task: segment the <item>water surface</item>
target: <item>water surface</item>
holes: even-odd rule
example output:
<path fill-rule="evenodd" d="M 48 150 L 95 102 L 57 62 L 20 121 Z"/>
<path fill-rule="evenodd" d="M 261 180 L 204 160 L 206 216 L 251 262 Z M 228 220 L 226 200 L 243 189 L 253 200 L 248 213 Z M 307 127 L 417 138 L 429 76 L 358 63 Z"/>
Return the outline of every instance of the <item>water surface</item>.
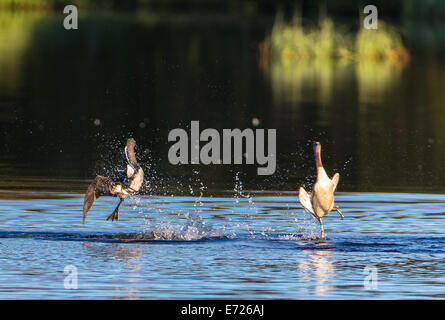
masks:
<path fill-rule="evenodd" d="M 341 191 L 444 193 L 445 131 L 445 93 L 443 86 L 445 37 L 443 24 L 400 24 L 396 25 L 412 58 L 409 64 L 402 66 L 375 63 L 353 64 L 304 62 L 292 67 L 272 66 L 266 71 L 261 66 L 259 47 L 273 26 L 274 14 L 258 14 L 248 18 L 223 12 L 210 14 L 110 13 L 97 12 L 79 15 L 79 30 L 70 33 L 62 27 L 63 13 L 37 13 L 1 12 L 0 41 L 0 59 L 0 176 L 8 181 L 12 177 L 65 177 L 91 179 L 96 174 L 107 174 L 105 167 L 119 163 L 124 142 L 130 135 L 137 140 L 139 162 L 163 185 L 156 185 L 156 194 L 164 194 L 164 187 L 176 195 L 188 195 L 188 186 L 178 186 L 177 180 L 194 179 L 194 171 L 198 169 L 201 180 L 209 189 L 231 189 L 235 173 L 241 170 L 244 183 L 252 190 L 292 190 L 314 172 L 311 144 L 315 140 L 322 142 L 324 163 L 329 173 L 341 172 Z M 257 175 L 257 165 L 221 166 L 216 165 L 174 166 L 168 162 L 168 132 L 175 128 L 189 129 L 191 120 L 199 120 L 201 129 L 214 128 L 221 133 L 224 128 L 252 128 L 252 118 L 260 119 L 259 129 L 277 129 L 277 170 L 274 175 L 266 178 Z M 353 30 L 358 21 L 357 16 L 335 21 Z M 419 36 L 420 31 L 429 36 Z"/>
<path fill-rule="evenodd" d="M 256 298 L 260 299 L 293 298 L 347 299 L 354 298 L 403 299 L 444 297 L 445 287 L 444 213 L 445 201 L 444 188 L 445 164 L 445 93 L 443 89 L 445 24 L 405 20 L 396 25 L 412 58 L 407 65 L 304 62 L 293 67 L 272 66 L 266 71 L 260 60 L 260 45 L 273 27 L 274 14 L 210 13 L 80 12 L 79 29 L 71 33 L 62 27 L 63 13 L 2 11 L 0 20 L 0 298 L 121 299 Z M 174 166 L 168 162 L 168 132 L 177 127 L 188 129 L 191 120 L 199 120 L 201 129 L 250 128 L 257 117 L 260 129 L 277 129 L 277 171 L 272 177 L 257 176 L 257 165 L 219 166 Z M 86 184 L 97 174 L 111 175 L 121 162 L 124 141 L 132 135 L 138 143 L 137 155 L 147 177 L 141 196 L 124 202 L 118 222 L 104 221 L 117 204 L 117 199 L 101 198 L 95 204 L 83 226 L 81 211 Z M 270 190 L 297 190 L 301 184 L 309 188 L 315 173 L 311 143 L 317 139 L 323 144 L 323 162 L 330 176 L 337 171 L 341 176 L 336 200 L 345 215 L 343 222 L 335 212 L 324 219 L 327 240 L 319 241 L 319 224 L 297 204 L 296 192 Z M 64 289 L 64 268 L 71 265 L 78 269 L 78 290 Z M 366 288 L 367 270 L 376 271 L 375 291 Z M 353 30 L 359 21 L 355 14 L 340 21 Z M 240 178 L 245 189 L 270 191 L 247 192 L 240 190 Z"/>
<path fill-rule="evenodd" d="M 252 299 L 359 299 L 370 298 L 384 299 L 443 298 L 445 291 L 445 240 L 444 229 L 445 196 L 421 194 L 357 193 L 338 193 L 337 202 L 346 217 L 343 222 L 336 213 L 331 213 L 324 221 L 327 238 L 323 241 L 318 240 L 319 230 L 318 223 L 297 204 L 294 193 L 253 193 L 249 196 L 233 197 L 229 192 L 224 196 L 207 198 L 143 196 L 124 202 L 118 222 L 104 221 L 116 204 L 117 199 L 101 198 L 96 202 L 84 226 L 81 217 L 82 195 L 69 193 L 46 193 L 43 200 L 33 196 L 28 199 L 0 200 L 0 298 L 5 299 L 103 299 L 198 299 L 217 298 Z M 64 269 L 69 264 L 78 269 L 78 289 L 68 290 L 64 288 Z M 377 288 L 372 290 L 364 288 L 366 266 L 377 270 Z"/>

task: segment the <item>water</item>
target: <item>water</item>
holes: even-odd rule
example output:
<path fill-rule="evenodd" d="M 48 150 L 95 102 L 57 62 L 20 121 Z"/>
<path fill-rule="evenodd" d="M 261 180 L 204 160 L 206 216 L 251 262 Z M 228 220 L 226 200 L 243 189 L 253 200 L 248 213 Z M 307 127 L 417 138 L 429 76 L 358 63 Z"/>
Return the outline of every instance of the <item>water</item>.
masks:
<path fill-rule="evenodd" d="M 100 10 L 80 13 L 78 31 L 65 31 L 62 11 L 0 11 L 0 279 L 0 298 L 61 299 L 117 298 L 171 299 L 226 298 L 306 298 L 349 299 L 353 298 L 404 299 L 445 297 L 444 259 L 445 169 L 445 93 L 443 89 L 445 24 L 439 21 L 401 19 L 397 26 L 412 59 L 404 66 L 368 62 L 363 64 L 304 61 L 292 67 L 271 64 L 266 68 L 260 56 L 261 45 L 273 27 L 275 12 L 244 13 L 234 10 L 213 12 L 108 12 Z M 177 127 L 188 130 L 191 120 L 200 120 L 200 129 L 251 128 L 256 118 L 260 129 L 277 129 L 277 171 L 272 177 L 257 176 L 257 165 L 172 166 L 168 160 L 168 132 Z M 130 135 L 138 142 L 137 156 L 147 177 L 141 196 L 124 201 L 118 222 L 104 221 L 117 204 L 117 199 L 101 198 L 94 205 L 83 226 L 81 212 L 85 187 L 96 174 L 114 175 L 122 157 L 123 144 Z M 336 200 L 346 219 L 342 221 L 336 212 L 323 219 L 327 240 L 319 241 L 319 224 L 298 205 L 296 191 L 301 184 L 309 190 L 315 174 L 312 141 L 319 140 L 323 147 L 323 161 L 329 176 L 338 171 L 341 176 Z M 66 266 L 74 266 L 78 272 L 78 290 L 64 289 Z M 351 6 L 351 16 L 343 16 L 341 22 L 355 30 L 359 9 Z"/>
<path fill-rule="evenodd" d="M 399 25 L 412 59 L 406 66 L 337 64 L 302 63 L 292 68 L 274 66 L 267 72 L 261 68 L 259 47 L 273 26 L 274 14 L 246 17 L 224 13 L 216 14 L 101 13 L 80 14 L 79 31 L 69 32 L 62 28 L 63 14 L 59 13 L 0 13 L 0 42 L 8 45 L 0 46 L 0 127 L 0 180 L 13 176 L 66 177 L 90 179 L 96 174 L 107 174 L 103 165 L 120 161 L 123 142 L 132 135 L 140 147 L 138 156 L 144 166 L 149 155 L 152 168 L 171 194 L 188 195 L 188 187 L 177 187 L 178 179 L 186 180 L 194 176 L 193 171 L 198 168 L 201 179 L 209 189 L 228 189 L 232 187 L 234 174 L 241 170 L 248 188 L 259 190 L 291 190 L 314 172 L 311 142 L 318 139 L 323 145 L 323 156 L 327 169 L 341 172 L 341 191 L 444 193 L 445 131 L 445 93 L 442 80 L 445 70 L 443 24 Z M 273 176 L 265 178 L 257 175 L 256 166 L 172 166 L 168 160 L 168 132 L 175 128 L 189 129 L 191 120 L 199 120 L 201 129 L 214 128 L 221 133 L 224 128 L 251 128 L 254 118 L 260 119 L 259 129 L 277 129 L 277 171 Z M 358 23 L 357 15 L 342 22 L 353 28 Z M 164 194 L 164 189 L 157 185 L 156 194 Z M 415 30 L 421 30 L 429 36 L 418 35 Z"/>
<path fill-rule="evenodd" d="M 101 198 L 95 203 L 84 226 L 81 218 L 82 194 L 46 193 L 40 199 L 33 195 L 27 200 L 1 200 L 0 205 L 0 298 L 59 299 L 137 299 L 205 299 L 209 298 L 260 299 L 302 298 L 341 299 L 369 298 L 384 299 L 443 298 L 445 287 L 445 243 L 444 226 L 445 196 L 421 194 L 338 193 L 336 199 L 345 216 L 343 222 L 335 212 L 323 219 L 327 238 L 323 241 L 317 240 L 319 233 L 318 223 L 299 207 L 294 193 L 254 193 L 236 198 L 230 193 L 215 197 L 171 197 L 143 196 L 124 202 L 118 222 L 104 221 L 118 201 L 113 198 Z M 78 273 L 78 290 L 64 289 L 64 268 L 68 265 L 76 266 Z M 365 267 L 376 267 L 378 286 L 375 290 L 365 289 Z"/>

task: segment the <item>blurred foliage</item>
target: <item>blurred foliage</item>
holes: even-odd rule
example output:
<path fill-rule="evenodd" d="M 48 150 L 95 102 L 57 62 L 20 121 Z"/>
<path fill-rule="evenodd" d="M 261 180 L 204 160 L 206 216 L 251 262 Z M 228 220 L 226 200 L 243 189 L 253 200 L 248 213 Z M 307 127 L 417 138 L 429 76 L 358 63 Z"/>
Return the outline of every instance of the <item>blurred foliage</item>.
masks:
<path fill-rule="evenodd" d="M 355 35 L 349 34 L 343 26 L 335 26 L 331 19 L 322 16 L 317 27 L 303 27 L 300 16 L 296 14 L 291 23 L 285 23 L 283 17 L 283 13 L 278 13 L 271 34 L 265 40 L 260 51 L 273 61 L 278 61 L 285 65 L 289 65 L 292 61 L 302 59 L 322 59 L 326 58 L 347 59 L 355 58 L 355 60 L 366 59 L 371 59 L 376 60 L 383 59 L 387 59 L 394 63 L 404 62 L 409 58 L 409 54 L 403 44 L 400 36 L 394 28 L 380 20 L 377 30 L 361 28 Z"/>
<path fill-rule="evenodd" d="M 311 16 L 318 13 L 318 9 L 321 5 L 327 7 L 330 12 L 339 16 L 353 16 L 357 15 L 358 8 L 362 8 L 364 4 L 362 0 L 338 0 L 334 1 L 322 0 L 302 0 L 298 1 L 292 0 L 124 0 L 70 0 L 69 3 L 64 0 L 0 0 L 0 9 L 17 10 L 58 10 L 68 4 L 72 4 L 82 8 L 90 9 L 117 10 L 138 10 L 142 9 L 172 11 L 188 11 L 211 10 L 222 12 L 242 13 L 254 14 L 258 12 L 263 12 L 274 13 L 279 7 L 284 8 L 287 12 L 291 12 L 297 6 L 304 7 L 304 16 Z M 380 12 L 384 13 L 386 18 L 415 18 L 432 19 L 445 17 L 445 0 L 395 0 L 391 1 L 379 0 L 374 0 L 372 4 L 377 6 Z"/>
<path fill-rule="evenodd" d="M 309 142 L 316 138 L 324 142 L 327 168 L 342 172 L 341 190 L 382 190 L 391 186 L 397 190 L 443 190 L 445 131 L 443 125 L 445 118 L 443 79 L 445 65 L 438 45 L 445 43 L 443 28 L 426 20 L 420 25 L 403 22 L 404 38 L 412 55 L 412 64 L 401 63 L 385 50 L 361 59 L 355 53 L 359 30 L 341 29 L 326 17 L 314 26 L 303 24 L 309 19 L 295 17 L 294 25 L 302 25 L 299 35 L 301 41 L 307 40 L 304 32 L 308 31 L 311 40 L 305 42 L 300 52 L 310 52 L 303 58 L 294 59 L 290 51 L 277 55 L 274 64 L 268 47 L 261 45 L 262 69 L 258 68 L 258 44 L 272 31 L 273 17 L 253 19 L 223 13 L 161 14 L 155 12 L 128 14 L 94 12 L 79 16 L 81 28 L 71 33 L 62 28 L 62 12 L 27 12 L 0 10 L 0 141 L 0 174 L 8 176 L 60 176 L 89 177 L 104 170 L 108 162 L 115 163 L 113 156 L 120 156 L 121 144 L 127 136 L 132 135 L 153 160 L 140 162 L 152 165 L 149 171 L 157 181 L 165 181 L 164 186 L 184 190 L 177 181 L 193 181 L 195 168 L 208 186 L 231 188 L 236 171 L 245 173 L 246 188 L 293 189 L 313 173 L 313 160 Z M 199 166 L 171 166 L 166 159 L 168 149 L 167 134 L 173 128 L 185 126 L 198 118 L 203 128 L 245 128 L 250 126 L 254 117 L 261 120 L 260 128 L 278 128 L 277 149 L 279 153 L 276 174 L 270 178 L 258 177 L 254 167 Z M 400 44 L 400 32 L 389 38 Z M 388 37 L 378 42 L 388 45 Z M 263 69 L 272 81 L 265 79 Z"/>
<path fill-rule="evenodd" d="M 41 13 L 35 12 L 31 13 L 19 12 L 0 12 L 0 69 L 3 74 L 7 75 L 7 77 L 0 77 L 0 87 L 8 90 L 9 94 L 14 94 L 18 89 L 17 84 L 22 73 L 21 68 L 26 50 L 29 46 L 33 31 L 33 28 L 43 16 Z"/>
<path fill-rule="evenodd" d="M 309 29 L 305 29 L 299 24 L 295 22 L 289 25 L 284 24 L 281 19 L 278 19 L 272 30 L 271 37 L 266 39 L 265 48 L 270 50 L 272 60 L 280 60 L 284 64 L 290 64 L 292 60 L 304 59 L 340 57 L 347 56 L 351 50 L 350 40 L 344 35 L 334 30 L 333 24 L 330 19 L 325 19 L 321 21 L 318 28 Z"/>
<path fill-rule="evenodd" d="M 361 28 L 356 37 L 355 46 L 355 53 L 359 61 L 364 59 L 379 60 L 386 60 L 394 65 L 407 63 L 409 59 L 409 54 L 402 42 L 401 37 L 394 27 L 391 26 L 382 21 L 379 21 L 377 30 Z"/>
<path fill-rule="evenodd" d="M 322 15 L 317 26 L 303 26 L 301 16 L 296 13 L 290 23 L 285 22 L 282 13 L 278 13 L 271 32 L 260 46 L 260 65 L 270 76 L 274 88 L 280 87 L 281 89 L 276 90 L 278 99 L 283 99 L 287 95 L 293 103 L 297 102 L 298 92 L 302 90 L 302 86 L 312 82 L 319 91 L 322 104 L 328 104 L 333 80 L 332 76 L 334 65 L 337 71 L 351 64 L 355 67 L 359 84 L 361 100 L 367 101 L 369 96 L 377 96 L 387 88 L 397 77 L 401 68 L 407 64 L 410 56 L 395 28 L 380 20 L 377 30 L 360 28 L 355 35 L 342 26 L 336 26 L 331 19 Z"/>

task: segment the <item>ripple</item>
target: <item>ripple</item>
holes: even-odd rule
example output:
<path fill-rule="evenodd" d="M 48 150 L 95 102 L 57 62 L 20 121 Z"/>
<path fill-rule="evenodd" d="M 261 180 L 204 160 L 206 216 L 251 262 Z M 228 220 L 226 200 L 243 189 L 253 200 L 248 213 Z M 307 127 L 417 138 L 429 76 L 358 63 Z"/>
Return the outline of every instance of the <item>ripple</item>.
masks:
<path fill-rule="evenodd" d="M 101 242 L 130 243 L 137 243 L 161 241 L 193 241 L 216 240 L 230 239 L 229 235 L 220 234 L 219 232 L 214 232 L 207 234 L 193 236 L 187 233 L 182 233 L 178 231 L 167 228 L 150 231 L 146 231 L 138 233 L 101 233 L 91 234 L 80 232 L 73 233 L 61 232 L 53 232 L 13 231 L 0 231 L 0 238 L 4 239 L 17 238 L 25 239 L 26 238 L 37 240 L 70 241 Z"/>

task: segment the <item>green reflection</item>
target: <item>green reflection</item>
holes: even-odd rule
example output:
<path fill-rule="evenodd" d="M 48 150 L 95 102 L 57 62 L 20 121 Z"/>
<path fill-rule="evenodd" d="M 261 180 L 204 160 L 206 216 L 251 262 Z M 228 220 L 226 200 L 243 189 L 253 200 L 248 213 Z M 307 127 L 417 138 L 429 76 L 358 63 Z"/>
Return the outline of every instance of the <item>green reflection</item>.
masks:
<path fill-rule="evenodd" d="M 409 62 L 409 54 L 395 28 L 381 21 L 377 30 L 369 30 L 362 28 L 354 35 L 348 32 L 344 28 L 334 25 L 331 19 L 325 17 L 321 19 L 317 27 L 303 27 L 297 14 L 291 23 L 287 24 L 283 21 L 282 15 L 278 14 L 270 35 L 265 40 L 260 47 L 260 65 L 270 78 L 275 100 L 279 103 L 286 101 L 295 104 L 309 100 L 306 93 L 303 100 L 302 91 L 309 89 L 317 94 L 311 101 L 326 105 L 331 103 L 333 95 L 333 85 L 338 79 L 333 72 L 342 74 L 355 72 L 357 78 L 359 90 L 359 102 L 364 103 L 380 101 L 379 97 L 391 89 L 392 84 L 397 80 L 402 69 Z"/>
<path fill-rule="evenodd" d="M 224 14 L 218 17 L 201 15 L 159 16 L 155 13 L 93 14 L 79 15 L 79 31 L 67 32 L 62 26 L 63 15 L 59 13 L 0 13 L 2 27 L 0 31 L 0 144 L 2 151 L 0 158 L 1 189 L 33 188 L 37 189 L 83 191 L 94 174 L 106 174 L 105 168 L 120 163 L 121 142 L 131 134 L 143 149 L 141 162 L 150 167 L 153 179 L 152 193 L 186 193 L 197 177 L 211 190 L 232 190 L 235 175 L 239 170 L 246 189 L 294 190 L 305 181 L 312 182 L 313 156 L 308 141 L 319 138 L 324 146 L 327 169 L 342 173 L 340 191 L 443 191 L 445 131 L 443 125 L 445 118 L 443 79 L 445 65 L 441 53 L 431 49 L 442 37 L 444 26 L 425 25 L 421 34 L 406 32 L 406 39 L 412 54 L 411 62 L 400 59 L 398 51 L 358 58 L 355 52 L 357 35 L 340 30 L 328 20 L 313 29 L 296 29 L 302 42 L 301 57 L 295 58 L 291 46 L 283 45 L 284 51 L 275 55 L 264 42 L 261 46 L 262 69 L 258 68 L 257 46 L 266 34 L 271 34 L 271 26 L 262 20 L 235 19 Z M 260 128 L 277 128 L 277 174 L 267 179 L 257 176 L 253 166 L 172 166 L 167 159 L 169 130 L 179 127 L 186 129 L 191 120 L 200 120 L 203 128 L 245 128 L 251 126 L 253 117 L 260 119 Z M 319 39 L 320 43 L 311 49 L 304 30 L 312 31 L 311 39 Z M 60 177 L 85 178 L 73 186 Z M 418 43 L 417 39 L 433 30 L 435 35 Z M 42 177 L 43 180 L 21 180 L 20 177 Z M 40 181 L 58 177 L 60 183 Z M 408 21 L 404 30 L 412 30 Z"/>
<path fill-rule="evenodd" d="M 18 89 L 22 72 L 23 59 L 30 42 L 32 34 L 38 23 L 45 14 L 38 12 L 10 11 L 0 11 L 0 68 L 2 75 L 0 78 L 0 90 L 4 90 L 8 93 L 13 93 Z"/>

